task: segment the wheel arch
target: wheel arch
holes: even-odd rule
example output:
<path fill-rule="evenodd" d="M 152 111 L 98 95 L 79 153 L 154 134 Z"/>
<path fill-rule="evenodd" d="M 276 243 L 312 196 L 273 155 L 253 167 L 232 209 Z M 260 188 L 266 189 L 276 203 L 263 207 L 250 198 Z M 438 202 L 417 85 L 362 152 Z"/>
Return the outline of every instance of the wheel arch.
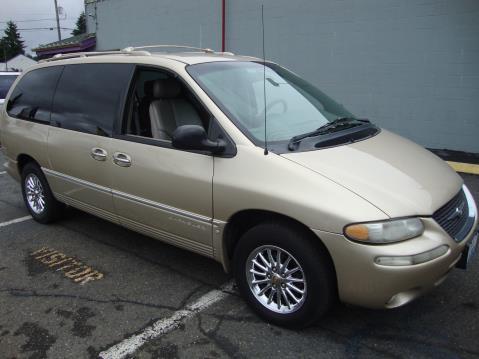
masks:
<path fill-rule="evenodd" d="M 327 248 L 319 237 L 307 226 L 303 223 L 291 217 L 273 211 L 252 209 L 238 211 L 230 217 L 225 227 L 223 235 L 223 254 L 224 252 L 223 266 L 227 272 L 231 272 L 231 264 L 236 246 L 244 233 L 258 224 L 268 222 L 280 222 L 296 228 L 305 234 L 310 242 L 317 248 L 324 251 L 329 258 L 334 274 L 337 278 L 333 259 Z"/>
<path fill-rule="evenodd" d="M 23 169 L 26 164 L 32 162 L 36 164 L 40 167 L 39 163 L 31 156 L 27 154 L 22 153 L 17 156 L 17 169 L 20 176 L 21 176 L 22 172 Z"/>

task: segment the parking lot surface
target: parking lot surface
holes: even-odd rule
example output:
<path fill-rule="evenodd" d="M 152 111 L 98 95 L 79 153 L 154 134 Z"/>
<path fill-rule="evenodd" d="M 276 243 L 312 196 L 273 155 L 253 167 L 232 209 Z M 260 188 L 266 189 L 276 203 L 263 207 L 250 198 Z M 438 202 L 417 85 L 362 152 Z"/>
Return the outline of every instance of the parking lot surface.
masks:
<path fill-rule="evenodd" d="M 3 173 L 0 177 L 0 358 L 94 358 L 111 355 L 111 350 L 130 338 L 143 334 L 148 327 L 156 328 L 156 338 L 147 338 L 142 346 L 126 355 L 130 358 L 237 358 L 358 357 L 479 358 L 479 260 L 477 256 L 467 271 L 455 270 L 439 288 L 405 307 L 387 311 L 369 310 L 340 304 L 317 325 L 302 331 L 291 331 L 264 323 L 249 310 L 235 291 L 223 286 L 231 281 L 216 262 L 148 238 L 74 209 L 67 209 L 64 219 L 52 225 L 41 225 L 30 219 L 22 201 L 19 184 Z M 475 197 L 479 200 L 479 176 L 462 175 Z M 193 312 L 190 304 L 204 303 L 210 293 L 215 293 L 215 300 Z M 46 263 L 40 259 L 53 256 L 66 262 Z M 178 318 L 171 325 L 169 318 Z M 6 162 L 0 154 L 0 163 Z"/>

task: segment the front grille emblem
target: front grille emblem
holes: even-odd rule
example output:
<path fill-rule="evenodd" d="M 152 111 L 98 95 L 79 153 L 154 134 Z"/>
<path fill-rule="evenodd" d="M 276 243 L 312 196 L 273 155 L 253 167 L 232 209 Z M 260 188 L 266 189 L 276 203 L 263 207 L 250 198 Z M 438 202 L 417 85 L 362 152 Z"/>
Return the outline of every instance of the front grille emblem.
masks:
<path fill-rule="evenodd" d="M 462 202 L 459 206 L 455 208 L 455 209 L 446 220 L 448 222 L 457 218 L 458 218 L 462 217 L 464 210 L 465 202 Z"/>

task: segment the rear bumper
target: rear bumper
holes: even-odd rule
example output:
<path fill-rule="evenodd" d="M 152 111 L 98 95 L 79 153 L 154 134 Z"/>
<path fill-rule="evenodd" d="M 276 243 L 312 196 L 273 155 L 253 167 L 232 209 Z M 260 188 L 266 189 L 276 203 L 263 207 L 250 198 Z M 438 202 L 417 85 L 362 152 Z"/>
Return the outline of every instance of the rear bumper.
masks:
<path fill-rule="evenodd" d="M 344 302 L 371 308 L 392 308 L 404 305 L 442 283 L 448 274 L 459 260 L 466 245 L 472 238 L 477 229 L 477 218 L 470 232 L 460 244 L 451 239 L 433 219 L 424 217 L 425 231 L 422 236 L 402 242 L 386 245 L 366 245 L 350 241 L 342 235 L 313 230 L 326 246 L 332 257 L 337 275 L 339 298 Z M 442 245 L 450 247 L 446 253 L 432 260 L 419 264 L 403 266 L 393 266 L 379 265 L 375 263 L 375 258 L 385 256 L 410 256 L 430 251 Z"/>

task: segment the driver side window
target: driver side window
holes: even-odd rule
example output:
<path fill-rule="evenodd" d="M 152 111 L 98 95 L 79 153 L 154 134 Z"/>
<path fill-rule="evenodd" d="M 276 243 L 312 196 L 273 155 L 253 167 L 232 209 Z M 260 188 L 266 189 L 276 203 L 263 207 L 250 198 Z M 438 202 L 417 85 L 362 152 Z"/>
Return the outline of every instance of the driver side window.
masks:
<path fill-rule="evenodd" d="M 167 72 L 149 68 L 139 68 L 136 73 L 133 87 L 130 93 L 129 104 L 127 108 L 127 115 L 124 122 L 122 133 L 126 135 L 142 137 L 171 142 L 173 134 L 177 127 L 184 125 L 199 125 L 208 130 L 209 120 L 209 114 L 196 99 L 189 89 L 177 78 Z"/>

